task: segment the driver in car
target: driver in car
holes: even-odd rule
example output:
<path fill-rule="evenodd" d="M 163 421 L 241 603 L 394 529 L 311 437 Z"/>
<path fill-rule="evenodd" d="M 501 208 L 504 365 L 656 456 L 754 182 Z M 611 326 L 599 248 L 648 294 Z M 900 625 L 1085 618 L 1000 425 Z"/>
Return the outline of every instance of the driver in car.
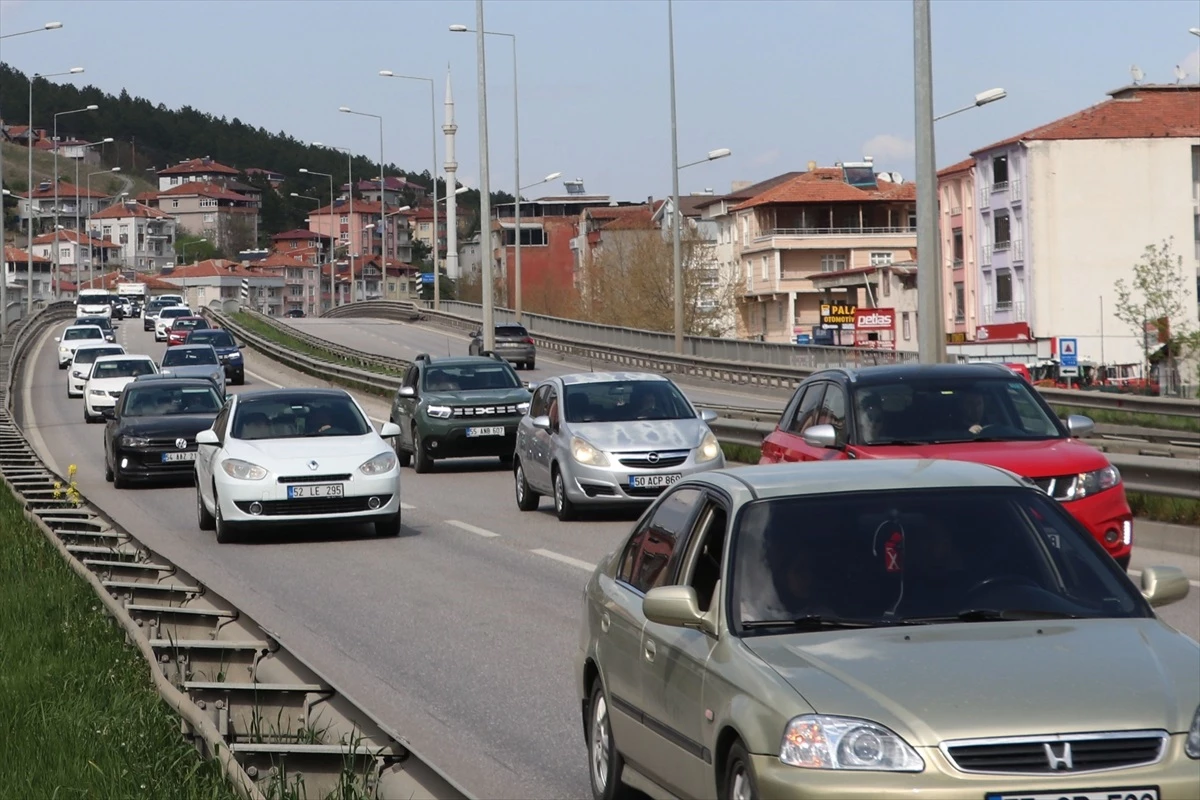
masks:
<path fill-rule="evenodd" d="M 960 418 L 967 427 L 967 431 L 972 434 L 979 434 L 985 426 L 985 402 L 982 393 L 970 390 L 959 393 L 959 410 Z"/>

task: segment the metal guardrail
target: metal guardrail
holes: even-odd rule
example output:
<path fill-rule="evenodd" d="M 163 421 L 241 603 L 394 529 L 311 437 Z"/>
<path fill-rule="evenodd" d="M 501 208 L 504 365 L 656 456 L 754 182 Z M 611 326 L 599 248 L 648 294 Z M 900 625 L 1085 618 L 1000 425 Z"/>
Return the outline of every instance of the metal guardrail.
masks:
<path fill-rule="evenodd" d="M 404 738 L 349 699 L 346 693 L 241 610 L 180 567 L 149 548 L 74 489 L 73 483 L 44 464 L 13 419 L 11 403 L 29 349 L 48 325 L 74 317 L 71 303 L 55 303 L 25 322 L 0 351 L 0 368 L 5 371 L 0 408 L 0 478 L 25 505 L 25 516 L 97 594 L 105 607 L 149 664 L 156 691 L 182 718 L 182 731 L 205 757 L 218 759 L 227 778 L 242 797 L 266 800 L 267 793 L 314 797 L 357 795 L 389 800 L 414 798 L 471 798 L 468 793 L 412 749 Z"/>
<path fill-rule="evenodd" d="M 811 347 L 699 337 L 685 337 L 685 355 L 675 355 L 672 334 L 618 328 L 525 313 L 524 321 L 539 348 L 584 360 L 659 371 L 739 385 L 791 389 L 818 369 L 837 366 L 860 367 L 893 362 L 885 351 L 838 347 Z M 1200 420 L 1200 400 L 1120 394 L 1095 391 L 1035 387 L 1053 405 L 1099 410 L 1122 411 Z M 479 326 L 479 305 L 455 301 L 443 301 L 441 312 L 426 308 L 419 311 L 425 320 L 457 329 L 470 330 Z M 389 306 L 412 306 L 394 301 L 373 301 L 348 305 L 337 309 L 337 316 L 395 319 Z M 507 309 L 495 309 L 495 322 L 515 322 L 515 313 Z"/>
<path fill-rule="evenodd" d="M 422 317 L 422 313 L 411 302 L 399 301 L 365 301 L 357 303 L 344 305 L 334 308 L 322 313 L 322 317 L 336 318 L 341 317 L 359 317 L 368 316 L 377 318 L 401 321 L 416 321 Z"/>

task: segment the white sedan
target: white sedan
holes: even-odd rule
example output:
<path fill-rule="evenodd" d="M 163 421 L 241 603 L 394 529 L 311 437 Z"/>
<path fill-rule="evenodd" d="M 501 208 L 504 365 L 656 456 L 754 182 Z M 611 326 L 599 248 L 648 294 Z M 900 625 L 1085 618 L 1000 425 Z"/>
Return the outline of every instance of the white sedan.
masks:
<path fill-rule="evenodd" d="M 197 518 L 200 530 L 215 530 L 218 543 L 235 541 L 240 530 L 280 524 L 352 524 L 373 522 L 378 536 L 397 536 L 400 529 L 400 470 L 393 446 L 384 439 L 399 435 L 400 427 L 388 421 L 377 434 L 365 411 L 348 392 L 338 389 L 271 389 L 232 395 L 210 429 L 197 434 L 198 453 L 195 465 Z"/>
<path fill-rule="evenodd" d="M 69 325 L 64 329 L 63 334 L 54 340 L 58 343 L 57 354 L 59 369 L 66 369 L 73 357 L 76 348 L 84 344 L 97 344 L 106 342 L 103 330 L 95 325 Z"/>
<path fill-rule="evenodd" d="M 93 364 L 90 374 L 84 386 L 84 420 L 88 423 L 97 422 L 111 414 L 126 385 L 142 375 L 157 374 L 159 370 L 153 359 L 145 355 L 124 354 L 98 357 Z"/>
<path fill-rule="evenodd" d="M 126 352 L 123 346 L 109 343 L 97 344 L 88 343 L 77 347 L 68 368 L 67 395 L 70 398 L 82 397 L 94 362 L 99 357 L 111 355 L 122 355 Z"/>

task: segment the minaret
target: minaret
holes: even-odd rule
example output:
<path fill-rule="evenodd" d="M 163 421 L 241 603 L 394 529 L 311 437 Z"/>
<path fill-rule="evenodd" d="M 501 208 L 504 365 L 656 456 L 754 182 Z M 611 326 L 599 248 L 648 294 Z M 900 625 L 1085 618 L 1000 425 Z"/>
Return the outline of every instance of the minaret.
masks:
<path fill-rule="evenodd" d="M 450 68 L 448 64 L 447 72 L 444 107 L 445 121 L 442 129 L 445 136 L 445 160 L 444 164 L 446 193 L 447 219 L 447 241 L 446 274 L 450 280 L 457 281 L 460 276 L 457 237 L 456 178 L 457 164 L 455 154 L 455 136 L 457 129 L 454 118 L 454 104 L 451 85 Z"/>

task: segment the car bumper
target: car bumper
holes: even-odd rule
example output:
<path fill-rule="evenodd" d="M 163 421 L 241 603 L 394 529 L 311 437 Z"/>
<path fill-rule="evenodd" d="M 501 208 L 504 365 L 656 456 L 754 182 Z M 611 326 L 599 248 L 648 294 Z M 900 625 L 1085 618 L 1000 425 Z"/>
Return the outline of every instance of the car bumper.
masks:
<path fill-rule="evenodd" d="M 143 318 L 144 331 L 151 331 L 155 330 L 155 319 L 152 317 Z"/>
<path fill-rule="evenodd" d="M 262 481 L 240 481 L 219 475 L 216 480 L 222 517 L 226 522 L 236 524 L 302 524 L 323 521 L 368 521 L 397 514 L 400 510 L 400 474 L 397 467 L 391 473 L 380 476 L 355 475 L 351 480 L 343 482 L 344 494 L 343 498 L 288 499 L 287 486 L 267 478 Z M 370 508 L 370 498 L 378 498 L 378 507 Z M 253 505 L 258 513 L 251 511 Z"/>
<path fill-rule="evenodd" d="M 420 431 L 424 448 L 428 455 L 435 458 L 458 458 L 504 456 L 514 454 L 516 435 L 519 419 L 506 420 L 481 420 L 473 425 L 464 425 L 451 427 L 439 426 L 427 431 Z M 468 436 L 468 428 L 504 427 L 504 435 L 476 436 Z"/>
<path fill-rule="evenodd" d="M 511 347 L 497 344 L 493 352 L 497 355 L 509 362 L 522 363 L 536 360 L 536 347 L 526 345 L 515 347 Z"/>
<path fill-rule="evenodd" d="M 1132 550 L 1133 532 L 1133 515 L 1126 498 L 1123 484 L 1082 499 L 1062 503 L 1063 507 L 1090 532 L 1112 557 L 1124 566 L 1128 565 Z M 1105 538 L 1115 536 L 1115 541 L 1111 542 Z"/>
<path fill-rule="evenodd" d="M 195 449 L 180 451 L 152 451 L 118 447 L 115 451 L 113 465 L 114 471 L 118 471 L 123 477 L 139 480 L 194 477 L 194 467 Z M 192 454 L 190 460 L 163 461 L 163 455 L 169 456 L 179 452 Z"/>
<path fill-rule="evenodd" d="M 95 396 L 85 393 L 84 401 L 87 412 L 90 416 L 99 416 L 112 417 L 117 399 L 110 396 Z"/>
<path fill-rule="evenodd" d="M 235 362 L 222 359 L 222 365 L 226 378 L 235 378 L 240 376 L 244 376 L 244 360 L 239 360 Z"/>
<path fill-rule="evenodd" d="M 80 377 L 68 376 L 68 392 L 74 395 L 80 395 L 83 393 L 86 382 L 86 378 Z"/>
<path fill-rule="evenodd" d="M 671 483 L 664 483 L 650 487 L 633 487 L 630 479 L 636 476 L 679 476 L 680 480 L 694 474 L 720 469 L 725 466 L 723 454 L 714 460 L 697 464 L 693 451 L 681 465 L 656 469 L 645 469 L 633 468 L 617 463 L 613 466 L 601 467 L 585 465 L 572 461 L 564 467 L 564 484 L 569 500 L 578 505 L 629 505 L 644 504 L 654 501 Z M 609 460 L 614 460 L 613 454 L 608 454 Z"/>
<path fill-rule="evenodd" d="M 972 774 L 958 772 L 936 748 L 923 748 L 920 752 L 927 765 L 922 773 L 907 773 L 806 769 L 785 765 L 774 755 L 751 755 L 759 796 L 784 800 L 893 800 L 917 798 L 924 800 L 960 800 L 971 797 L 980 800 L 993 793 L 1003 796 L 1049 795 L 1068 799 L 1085 791 L 1098 792 L 1124 800 L 1127 796 L 1142 797 L 1132 789 L 1157 787 L 1160 800 L 1193 800 L 1200 795 L 1200 762 L 1187 758 L 1183 752 L 1185 736 L 1176 734 L 1169 740 L 1166 757 L 1156 765 L 1083 774 L 1033 775 Z"/>

